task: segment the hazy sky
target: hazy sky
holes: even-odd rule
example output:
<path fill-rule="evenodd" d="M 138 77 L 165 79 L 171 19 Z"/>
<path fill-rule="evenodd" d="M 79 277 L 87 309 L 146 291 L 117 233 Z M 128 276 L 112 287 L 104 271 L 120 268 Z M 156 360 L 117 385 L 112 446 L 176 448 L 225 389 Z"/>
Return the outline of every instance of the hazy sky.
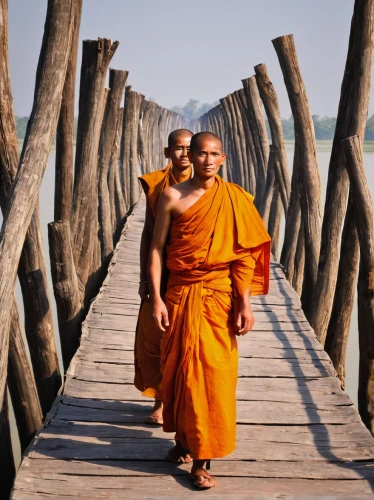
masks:
<path fill-rule="evenodd" d="M 299 61 L 313 114 L 336 116 L 348 44 L 349 32 L 354 0 L 188 0 L 100 0 L 83 0 L 83 9 L 80 39 L 95 39 L 99 36 L 119 40 L 120 44 L 110 66 L 130 71 L 128 83 L 136 90 L 164 106 L 183 105 L 191 98 L 210 103 L 241 87 L 241 79 L 253 75 L 253 65 L 265 63 L 279 96 L 282 116 L 287 117 L 291 114 L 287 95 L 277 57 L 271 40 L 285 34 L 294 33 Z M 17 115 L 28 115 L 31 109 L 35 75 L 44 24 L 47 0 L 9 0 L 10 62 L 15 111 Z M 373 101 L 370 107 L 370 113 L 374 112 Z"/>

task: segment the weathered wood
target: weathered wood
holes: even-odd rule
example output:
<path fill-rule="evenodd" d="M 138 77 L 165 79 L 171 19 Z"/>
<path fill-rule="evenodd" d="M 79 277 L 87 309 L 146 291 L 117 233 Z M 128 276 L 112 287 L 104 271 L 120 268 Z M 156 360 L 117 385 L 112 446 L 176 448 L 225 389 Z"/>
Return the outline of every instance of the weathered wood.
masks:
<path fill-rule="evenodd" d="M 133 206 L 138 200 L 140 193 L 139 189 L 138 176 L 138 126 L 140 113 L 140 109 L 144 96 L 136 92 L 131 90 L 131 86 L 127 86 L 125 94 L 125 103 L 123 119 L 123 125 L 121 145 L 120 167 L 123 171 L 125 176 L 125 186 L 127 209 Z M 159 140 L 155 142 L 159 145 Z M 155 128 L 153 131 L 156 132 Z"/>
<path fill-rule="evenodd" d="M 302 294 L 304 276 L 305 258 L 305 234 L 303 224 L 303 218 L 300 221 L 300 226 L 298 234 L 297 244 L 295 253 L 294 257 L 293 270 L 293 275 L 291 283 L 295 291 L 296 291 L 300 297 Z"/>
<path fill-rule="evenodd" d="M 256 80 L 259 91 L 267 116 L 271 133 L 272 145 L 275 155 L 274 162 L 276 162 L 276 172 L 282 199 L 283 206 L 285 214 L 287 212 L 291 189 L 286 150 L 285 148 L 284 137 L 279 106 L 278 101 L 277 94 L 268 74 L 267 69 L 265 64 L 259 64 L 254 67 L 256 75 Z"/>
<path fill-rule="evenodd" d="M 266 182 L 263 198 L 260 210 L 260 214 L 263 220 L 265 226 L 268 230 L 269 224 L 269 220 L 272 202 L 274 194 L 275 186 L 275 179 L 274 156 L 272 146 L 270 146 L 270 151 L 267 171 Z"/>
<path fill-rule="evenodd" d="M 374 261 L 373 247 L 374 231 L 374 222 L 372 201 L 364 167 L 362 138 L 355 136 L 342 141 L 343 150 L 346 156 L 346 163 L 351 185 L 352 197 L 354 201 L 354 216 L 360 247 L 360 265 L 358 283 L 358 315 L 360 356 L 359 379 L 359 412 L 365 424 L 374 434 L 374 389 L 372 381 L 374 377 Z"/>
<path fill-rule="evenodd" d="M 252 135 L 256 158 L 256 205 L 261 208 L 265 189 L 266 177 L 269 154 L 269 144 L 264 116 L 262 110 L 262 103 L 256 81 L 256 77 L 254 76 L 242 80 L 247 102 L 248 117 Z"/>
<path fill-rule="evenodd" d="M 309 317 L 309 310 L 317 275 L 321 235 L 321 188 L 317 158 L 314 128 L 305 87 L 302 78 L 298 62 L 293 36 L 287 35 L 273 40 L 273 44 L 277 53 L 284 78 L 294 119 L 295 133 L 295 149 L 298 149 L 299 173 L 302 179 L 302 188 L 300 201 L 303 212 L 308 215 L 303 218 L 303 223 L 305 235 L 305 260 L 303 290 L 303 307 L 307 317 Z"/>
<path fill-rule="evenodd" d="M 349 468 L 343 467 L 341 463 L 281 461 L 241 462 L 235 462 L 223 460 L 214 461 L 214 476 L 251 477 L 260 477 L 267 478 L 272 477 L 296 479 L 319 479 L 323 480 L 332 479 L 372 479 L 374 474 L 374 464 L 367 462 L 353 462 Z M 154 476 L 163 475 L 184 475 L 189 469 L 188 464 L 182 464 L 177 467 L 169 462 L 145 462 L 139 461 L 132 463 L 123 461 L 97 460 L 86 462 L 41 459 L 33 460 L 26 458 L 23 465 L 34 475 L 50 473 L 74 475 L 78 466 L 82 475 L 89 476 L 126 476 L 130 475 L 145 476 L 150 475 Z"/>
<path fill-rule="evenodd" d="M 0 408 L 0 441 L 1 445 L 0 452 L 0 466 L 2 472 L 0 478 L 0 500 L 8 500 L 15 475 L 15 467 L 10 434 L 10 429 L 8 415 L 8 404 L 6 392 Z"/>
<path fill-rule="evenodd" d="M 99 151 L 99 184 L 98 188 L 99 204 L 99 225 L 101 248 L 101 260 L 103 265 L 107 265 L 113 251 L 113 233 L 115 228 L 112 227 L 110 202 L 108 184 L 108 177 L 109 165 L 116 147 L 118 151 L 117 139 L 118 127 L 118 117 L 120 113 L 120 105 L 128 75 L 128 71 L 123 71 L 110 69 L 109 74 L 109 83 L 110 91 L 106 106 L 101 132 Z"/>
<path fill-rule="evenodd" d="M 82 7 L 82 0 L 74 0 L 73 6 L 74 10 L 74 25 L 71 45 L 66 75 L 62 98 L 60 113 L 56 134 L 55 181 L 54 216 L 54 220 L 70 220 L 72 208 L 73 184 L 74 160 L 74 118 L 76 73 L 79 35 Z"/>
<path fill-rule="evenodd" d="M 370 90 L 373 44 L 374 6 L 374 0 L 355 0 L 348 51 L 341 91 L 338 113 L 330 161 L 326 193 L 326 198 L 321 239 L 321 248 L 316 285 L 311 308 L 310 321 L 315 330 L 320 341 L 324 344 L 332 309 L 338 271 L 338 260 L 341 231 L 346 209 L 348 194 L 348 176 L 346 170 L 346 161 L 341 144 L 341 140 L 349 136 L 358 135 L 363 139 L 367 118 Z"/>
<path fill-rule="evenodd" d="M 101 111 L 105 92 L 104 87 L 107 69 L 112 58 L 118 46 L 118 42 L 113 42 L 110 40 L 100 38 L 96 41 L 92 40 L 84 40 L 83 47 L 80 87 L 79 110 L 75 167 L 73 202 L 73 209 L 71 223 L 74 260 L 79 278 L 85 287 L 89 277 L 93 256 L 96 235 L 95 231 L 97 223 L 97 203 L 97 179 L 98 149 L 103 115 Z"/>
<path fill-rule="evenodd" d="M 18 272 L 23 297 L 25 316 L 25 329 L 38 390 L 43 412 L 47 412 L 61 384 L 61 381 L 53 332 L 53 321 L 48 288 L 44 253 L 41 233 L 38 201 L 37 201 L 21 254 Z M 4 215 L 11 188 L 17 174 L 19 157 L 18 152 L 18 145 L 10 83 L 8 53 L 8 25 L 7 4 L 4 0 L 0 5 L 0 17 L 2 21 L 0 25 L 0 63 L 1 67 L 0 76 L 1 98 L 0 125 L 0 204 Z"/>
<path fill-rule="evenodd" d="M 268 227 L 268 231 L 272 239 L 271 244 L 271 251 L 275 261 L 278 261 L 278 251 L 280 234 L 280 230 L 281 220 L 283 213 L 283 206 L 281 198 L 278 184 L 276 184 L 270 209 L 269 222 Z"/>
<path fill-rule="evenodd" d="M 19 259 L 26 234 L 37 200 L 39 189 L 46 166 L 57 123 L 70 46 L 73 23 L 72 2 L 68 0 L 64 2 L 49 0 L 45 28 L 36 77 L 34 103 L 21 155 L 20 163 L 16 178 L 12 186 L 11 199 L 5 214 L 0 235 L 0 302 L 2 306 L 0 312 L 1 333 L 0 338 L 0 397 L 1 405 L 4 400 L 8 355 L 10 315 L 13 299 L 13 293 Z M 56 373 L 51 373 L 51 378 L 56 377 Z"/>
<path fill-rule="evenodd" d="M 201 498 L 201 492 L 195 490 L 187 473 L 183 476 L 137 477 L 119 477 L 114 481 L 112 477 L 86 477 L 77 475 L 73 476 L 58 476 L 51 474 L 48 478 L 40 477 L 31 477 L 28 481 L 17 479 L 17 491 L 11 498 L 15 500 L 39 498 L 44 494 L 49 497 L 53 495 L 53 499 L 60 500 L 66 498 L 67 483 L 69 487 L 69 495 L 85 500 L 92 498 L 117 498 L 125 492 L 126 498 L 148 499 L 151 493 L 153 498 L 165 498 L 165 495 L 176 498 Z M 372 487 L 370 481 L 362 480 L 333 480 L 325 481 L 302 479 L 289 479 L 285 481 L 273 478 L 265 481 L 261 478 L 244 478 L 235 481 L 235 489 L 233 493 L 233 479 L 229 477 L 222 477 L 216 482 L 220 485 L 208 493 L 209 497 L 231 500 L 250 498 L 261 498 L 261 500 L 273 500 L 275 496 L 286 498 L 296 498 L 300 500 L 309 500 L 314 497 L 337 498 L 341 500 L 366 500 L 372 498 Z"/>
<path fill-rule="evenodd" d="M 28 360 L 22 334 L 22 328 L 15 300 L 11 312 L 9 347 L 8 372 L 7 381 L 17 426 L 20 443 L 22 452 L 24 452 L 37 431 L 42 424 L 42 413 L 36 388 L 34 376 Z"/>
<path fill-rule="evenodd" d="M 67 369 L 79 345 L 80 331 L 84 313 L 83 302 L 83 294 L 84 290 L 80 286 L 75 268 L 70 238 L 70 228 L 69 221 L 57 221 L 48 224 L 49 250 L 50 250 L 51 272 L 57 309 L 61 346 L 64 368 Z"/>
<path fill-rule="evenodd" d="M 355 224 L 356 214 L 354 208 L 355 202 L 350 195 L 349 203 L 344 224 L 341 243 L 338 275 L 333 307 L 326 337 L 325 348 L 333 363 L 343 388 L 345 387 L 345 377 L 346 349 L 350 331 L 351 319 L 353 309 L 359 261 L 359 246 Z"/>
<path fill-rule="evenodd" d="M 295 265 L 295 258 L 298 246 L 301 223 L 301 213 L 299 192 L 300 174 L 299 175 L 300 163 L 299 146 L 295 142 L 291 187 L 291 191 L 288 209 L 286 217 L 284 240 L 282 249 L 280 262 L 284 266 L 286 276 L 290 283 L 292 283 L 299 280 L 298 272 L 300 268 Z"/>

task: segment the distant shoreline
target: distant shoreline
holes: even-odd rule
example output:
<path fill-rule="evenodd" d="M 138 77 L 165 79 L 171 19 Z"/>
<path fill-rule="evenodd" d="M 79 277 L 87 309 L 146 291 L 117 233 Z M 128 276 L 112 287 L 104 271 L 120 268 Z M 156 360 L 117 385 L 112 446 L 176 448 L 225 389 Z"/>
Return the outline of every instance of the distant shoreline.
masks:
<path fill-rule="evenodd" d="M 324 151 L 328 152 L 331 151 L 333 140 L 316 140 L 317 147 L 317 151 Z M 364 141 L 364 153 L 374 153 L 374 141 Z M 293 150 L 295 142 L 294 140 L 285 140 L 286 150 Z M 22 149 L 23 139 L 18 139 L 19 149 Z M 55 142 L 52 145 L 51 151 L 55 151 Z M 74 145 L 75 147 L 75 142 Z"/>

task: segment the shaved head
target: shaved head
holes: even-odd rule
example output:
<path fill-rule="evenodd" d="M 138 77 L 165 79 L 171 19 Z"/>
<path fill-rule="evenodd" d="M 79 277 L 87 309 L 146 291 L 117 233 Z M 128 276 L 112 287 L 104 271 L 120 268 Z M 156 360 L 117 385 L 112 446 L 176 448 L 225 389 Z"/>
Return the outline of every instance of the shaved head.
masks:
<path fill-rule="evenodd" d="M 220 145 L 221 150 L 222 150 L 223 144 L 221 139 L 216 135 L 210 132 L 204 131 L 202 132 L 197 133 L 191 138 L 190 150 L 192 153 L 197 151 L 199 149 L 200 145 L 203 140 L 210 140 L 218 141 Z"/>
<path fill-rule="evenodd" d="M 170 133 L 168 137 L 168 148 L 170 148 L 176 144 L 177 140 L 182 136 L 187 136 L 192 138 L 193 134 L 190 130 L 186 129 L 177 129 Z"/>

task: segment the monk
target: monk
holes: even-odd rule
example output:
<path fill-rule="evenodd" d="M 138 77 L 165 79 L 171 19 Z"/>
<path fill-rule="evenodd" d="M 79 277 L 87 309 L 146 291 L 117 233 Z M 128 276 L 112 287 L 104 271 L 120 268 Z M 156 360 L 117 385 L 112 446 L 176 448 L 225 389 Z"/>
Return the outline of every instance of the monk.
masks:
<path fill-rule="evenodd" d="M 144 421 L 148 424 L 162 425 L 162 397 L 160 387 L 161 380 L 160 365 L 160 350 L 161 332 L 155 324 L 151 313 L 148 294 L 149 294 L 147 275 L 148 255 L 153 233 L 155 218 L 160 198 L 165 188 L 191 178 L 192 170 L 188 154 L 192 132 L 185 129 L 179 129 L 172 132 L 168 138 L 168 146 L 164 151 L 165 157 L 171 160 L 165 169 L 155 171 L 139 178 L 147 199 L 145 222 L 141 240 L 140 257 L 140 275 L 139 294 L 142 300 L 139 313 L 136 335 L 135 348 L 135 386 L 141 391 L 144 396 L 154 398 L 155 403 L 150 416 Z M 165 282 L 168 276 L 163 276 Z"/>
<path fill-rule="evenodd" d="M 150 252 L 149 268 L 150 296 L 153 317 L 163 335 L 161 343 L 161 359 L 164 432 L 175 432 L 176 449 L 181 451 L 188 449 L 193 460 L 190 476 L 195 486 L 202 489 L 213 487 L 217 480 L 206 471 L 210 468 L 210 458 L 222 458 L 234 451 L 236 444 L 236 391 L 238 360 L 236 335 L 245 335 L 253 328 L 254 320 L 249 296 L 267 293 L 269 284 L 270 238 L 253 203 L 253 197 L 237 185 L 223 181 L 216 173 L 225 160 L 221 140 L 212 133 L 202 132 L 193 136 L 190 147 L 190 158 L 193 164 L 194 175 L 190 180 L 165 189 L 160 200 Z M 165 300 L 161 293 L 161 282 L 164 246 L 167 249 L 166 265 L 170 273 Z"/>

